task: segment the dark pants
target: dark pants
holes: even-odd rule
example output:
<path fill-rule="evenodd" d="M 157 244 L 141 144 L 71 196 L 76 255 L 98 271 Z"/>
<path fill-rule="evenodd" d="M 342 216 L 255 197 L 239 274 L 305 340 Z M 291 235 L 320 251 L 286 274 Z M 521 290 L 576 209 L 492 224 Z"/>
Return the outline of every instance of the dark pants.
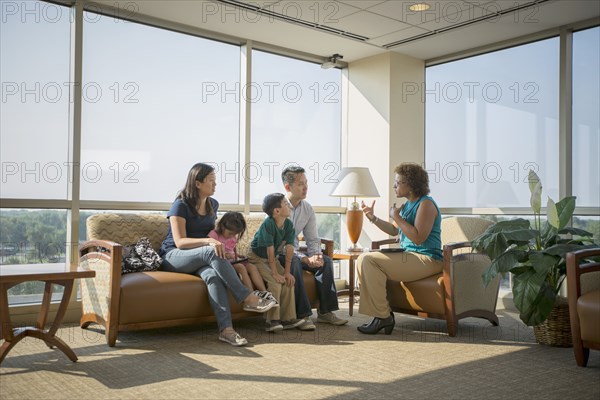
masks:
<path fill-rule="evenodd" d="M 323 255 L 324 266 L 313 268 L 302 262 L 299 257 L 294 255 L 292 259 L 291 272 L 295 279 L 295 288 L 294 286 L 297 318 L 303 318 L 312 315 L 312 311 L 310 303 L 304 284 L 303 271 L 308 271 L 314 275 L 319 303 L 318 312 L 322 314 L 339 310 L 337 294 L 334 281 L 332 262 L 330 257 Z M 280 262 L 285 266 L 285 256 L 280 255 Z"/>

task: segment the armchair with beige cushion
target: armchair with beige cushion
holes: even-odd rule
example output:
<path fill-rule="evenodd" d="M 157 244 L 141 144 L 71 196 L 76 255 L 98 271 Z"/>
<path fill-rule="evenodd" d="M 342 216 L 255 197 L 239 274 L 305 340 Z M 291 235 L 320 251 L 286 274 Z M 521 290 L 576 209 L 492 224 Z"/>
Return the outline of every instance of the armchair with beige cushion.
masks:
<path fill-rule="evenodd" d="M 387 296 L 391 307 L 394 312 L 416 315 L 423 317 L 445 319 L 449 336 L 456 336 L 459 320 L 468 317 L 485 318 L 496 327 L 499 322 L 495 312 L 500 282 L 499 276 L 485 288 L 481 275 L 492 262 L 487 256 L 472 252 L 469 242 L 487 229 L 493 222 L 481 218 L 469 217 L 452 217 L 442 219 L 441 229 L 444 263 L 442 273 L 413 282 L 387 281 Z M 372 242 L 372 249 L 378 249 L 385 244 L 398 243 L 396 238 Z"/>
<path fill-rule="evenodd" d="M 600 255 L 600 248 L 593 248 L 567 253 L 566 261 L 567 266 L 568 301 L 572 338 L 575 358 L 578 366 L 585 367 L 588 361 L 590 349 L 600 350 L 600 261 L 593 262 L 588 259 L 595 256 L 597 260 Z"/>
<path fill-rule="evenodd" d="M 142 237 L 148 237 L 154 249 L 158 250 L 168 231 L 168 219 L 162 214 L 98 214 L 87 218 L 87 241 L 80 246 L 80 266 L 85 269 L 94 269 L 97 277 L 81 280 L 81 298 L 83 310 L 80 325 L 84 329 L 94 322 L 105 327 L 107 344 L 114 347 L 119 331 L 149 329 L 212 322 L 216 321 L 208 299 L 207 287 L 199 276 L 162 271 L 138 272 L 121 275 L 122 246 L 135 243 Z M 248 253 L 250 243 L 256 231 L 264 219 L 263 215 L 246 216 L 247 228 L 245 235 L 238 244 L 238 254 L 243 255 Z M 305 287 L 312 305 L 316 307 L 318 302 L 314 277 L 305 272 Z M 244 312 L 230 293 L 231 314 L 234 320 L 246 317 L 256 317 L 256 313 Z M 330 251 L 334 245 L 331 241 L 327 241 L 326 251 Z"/>

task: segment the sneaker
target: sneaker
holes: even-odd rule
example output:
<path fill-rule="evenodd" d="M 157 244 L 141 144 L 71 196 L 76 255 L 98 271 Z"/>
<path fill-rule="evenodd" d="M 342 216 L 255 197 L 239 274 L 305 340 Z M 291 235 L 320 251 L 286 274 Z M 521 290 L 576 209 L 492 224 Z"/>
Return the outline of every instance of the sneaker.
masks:
<path fill-rule="evenodd" d="M 283 321 L 282 320 L 283 329 L 286 330 L 295 328 L 302 324 L 303 320 L 301 319 L 291 319 L 293 320 Z"/>
<path fill-rule="evenodd" d="M 237 332 L 233 331 L 233 332 L 226 333 L 222 332 L 220 333 L 218 338 L 219 340 L 230 344 L 233 346 L 239 347 L 248 344 L 248 341 L 244 338 L 240 336 Z"/>
<path fill-rule="evenodd" d="M 316 327 L 309 316 L 304 318 L 300 319 L 300 323 L 297 326 L 298 329 L 304 331 L 311 331 L 316 329 Z"/>
<path fill-rule="evenodd" d="M 266 300 L 274 301 L 277 304 L 273 307 L 278 307 L 279 305 L 278 301 L 277 300 L 272 294 L 271 292 L 265 291 L 254 290 L 253 294 L 254 294 L 258 297 L 262 298 Z"/>
<path fill-rule="evenodd" d="M 250 305 L 244 305 L 242 310 L 247 311 L 261 313 L 268 311 L 276 305 L 276 302 L 275 302 L 271 300 L 266 300 L 262 298 L 259 297 L 258 300 L 257 304 L 252 306 Z"/>
<path fill-rule="evenodd" d="M 267 321 L 266 323 L 265 330 L 267 332 L 274 332 L 283 330 L 284 328 L 281 321 L 275 320 L 271 321 Z"/>
<path fill-rule="evenodd" d="M 338 326 L 340 326 L 348 323 L 348 320 L 337 317 L 335 313 L 331 312 L 330 312 L 322 314 L 318 312 L 318 315 L 317 322 L 322 323 L 326 323 Z"/>

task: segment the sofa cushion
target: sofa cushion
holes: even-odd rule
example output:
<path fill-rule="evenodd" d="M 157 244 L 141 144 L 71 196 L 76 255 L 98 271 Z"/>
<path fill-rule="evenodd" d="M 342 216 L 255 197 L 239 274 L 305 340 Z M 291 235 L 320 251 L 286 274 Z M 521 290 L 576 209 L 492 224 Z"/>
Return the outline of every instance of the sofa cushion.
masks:
<path fill-rule="evenodd" d="M 392 308 L 397 308 L 407 310 L 413 310 L 421 312 L 444 314 L 444 286 L 442 274 L 437 274 L 426 278 L 407 283 L 403 282 L 391 281 L 387 281 L 387 290 L 388 300 Z"/>

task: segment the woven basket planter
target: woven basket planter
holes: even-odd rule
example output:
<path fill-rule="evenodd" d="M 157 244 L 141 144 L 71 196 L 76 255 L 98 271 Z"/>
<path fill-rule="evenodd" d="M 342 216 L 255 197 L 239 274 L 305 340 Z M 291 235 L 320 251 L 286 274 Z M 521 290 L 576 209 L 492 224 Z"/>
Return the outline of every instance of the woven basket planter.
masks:
<path fill-rule="evenodd" d="M 555 304 L 548 318 L 541 324 L 534 327 L 534 335 L 537 343 L 558 347 L 572 347 L 572 337 L 571 333 L 569 309 L 567 300 L 563 297 L 557 297 Z"/>

